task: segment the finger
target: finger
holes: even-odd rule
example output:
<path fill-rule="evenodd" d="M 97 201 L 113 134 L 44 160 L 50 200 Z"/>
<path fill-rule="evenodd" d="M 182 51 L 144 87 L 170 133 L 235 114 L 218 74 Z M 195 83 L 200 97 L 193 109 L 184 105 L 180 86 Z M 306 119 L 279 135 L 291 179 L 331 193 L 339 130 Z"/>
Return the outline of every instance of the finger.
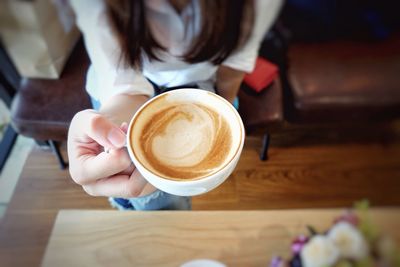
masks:
<path fill-rule="evenodd" d="M 142 176 L 138 170 L 139 169 L 135 169 L 131 175 L 130 178 L 128 185 L 129 186 L 128 191 L 133 197 L 138 196 L 143 192 L 143 190 L 148 183 L 146 179 Z"/>
<path fill-rule="evenodd" d="M 83 185 L 89 183 L 91 183 L 97 180 L 105 177 L 109 177 L 122 172 L 128 168 L 129 168 L 132 163 L 130 158 L 125 148 L 115 149 L 108 152 L 103 152 L 97 155 L 83 155 L 77 159 L 73 159 L 73 161 L 78 160 L 80 165 L 79 168 L 75 168 L 76 171 L 70 170 L 72 178 L 79 184 Z M 129 174 L 132 173 L 132 168 L 131 171 Z"/>
<path fill-rule="evenodd" d="M 121 197 L 125 197 L 126 194 L 121 194 L 126 191 L 126 185 L 130 178 L 129 175 L 116 175 L 109 178 L 105 178 L 97 181 L 90 184 L 87 184 L 82 186 L 83 188 L 86 192 L 87 193 L 92 196 L 98 196 Z"/>
<path fill-rule="evenodd" d="M 121 172 L 117 174 L 122 174 L 131 176 L 130 175 L 132 174 L 136 167 L 135 166 L 132 162 L 129 167 Z"/>
<path fill-rule="evenodd" d="M 120 127 L 121 130 L 126 134 L 127 134 L 128 128 L 128 124 L 125 122 L 123 122 Z"/>
<path fill-rule="evenodd" d="M 73 122 L 71 124 L 71 131 L 73 131 L 74 135 L 81 138 L 88 137 L 104 147 L 111 148 L 119 148 L 124 146 L 126 141 L 126 134 L 116 125 L 110 121 L 102 115 L 92 110 L 86 110 L 81 112 L 74 116 Z"/>
<path fill-rule="evenodd" d="M 84 190 L 89 194 L 93 196 L 99 196 L 118 197 L 129 198 L 136 197 L 140 196 L 140 195 L 147 183 L 147 182 L 140 174 L 136 169 L 131 176 L 125 175 L 116 175 L 109 178 L 99 180 L 93 183 L 89 184 L 83 186 Z"/>

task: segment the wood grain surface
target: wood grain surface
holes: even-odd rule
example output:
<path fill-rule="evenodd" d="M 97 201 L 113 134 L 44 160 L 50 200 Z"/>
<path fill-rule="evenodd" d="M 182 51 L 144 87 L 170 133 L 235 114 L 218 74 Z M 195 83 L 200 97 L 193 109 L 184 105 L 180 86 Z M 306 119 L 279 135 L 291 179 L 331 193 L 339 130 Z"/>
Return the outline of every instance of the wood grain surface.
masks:
<path fill-rule="evenodd" d="M 348 207 L 361 198 L 369 198 L 373 206 L 400 206 L 400 151 L 399 124 L 395 132 L 385 133 L 383 126 L 373 125 L 356 130 L 352 127 L 345 128 L 309 127 L 289 127 L 284 131 L 272 135 L 270 154 L 270 159 L 264 163 L 258 160 L 258 152 L 262 140 L 258 137 L 248 137 L 239 163 L 234 173 L 225 183 L 210 193 L 192 199 L 193 210 L 245 210 L 336 207 Z M 52 153 L 36 147 L 30 153 L 5 216 L 0 223 L 0 266 L 39 266 L 44 253 L 57 212 L 61 209 L 111 209 L 105 197 L 91 197 L 84 193 L 82 189 L 71 180 L 68 171 L 59 170 L 57 161 Z"/>
<path fill-rule="evenodd" d="M 245 149 L 236 169 L 224 184 L 207 194 L 193 198 L 193 209 L 200 210 L 208 210 L 265 209 L 335 207 L 351 206 L 354 202 L 363 198 L 368 198 L 373 205 L 400 205 L 400 143 L 374 142 L 363 143 L 362 133 L 354 139 L 347 142 L 338 143 L 334 141 L 338 132 L 329 132 L 333 137 L 325 139 L 323 144 L 309 143 L 322 138 L 314 132 L 308 135 L 303 133 L 295 132 L 281 136 L 272 136 L 276 146 L 271 147 L 268 161 L 264 162 L 257 159 L 261 140 L 257 138 L 247 138 Z M 292 146 L 289 140 L 294 140 L 295 136 L 304 144 Z M 288 143 L 281 143 L 283 138 Z M 298 140 L 293 142 L 299 144 Z"/>
<path fill-rule="evenodd" d="M 28 157 L 13 196 L 4 217 L 0 222 L 0 267 L 29 266 L 39 266 L 57 213 L 61 209 L 79 209 L 83 208 L 94 209 L 109 209 L 110 207 L 105 198 L 94 198 L 84 193 L 81 188 L 73 182 L 69 175 L 68 170 L 60 170 L 55 156 L 49 151 L 34 147 L 32 151 Z M 66 155 L 65 150 L 63 150 L 64 157 Z"/>
<path fill-rule="evenodd" d="M 82 266 L 179 266 L 185 262 L 195 259 L 212 259 L 220 261 L 230 266 L 267 266 L 271 258 L 275 255 L 281 255 L 287 257 L 290 250 L 290 242 L 300 233 L 306 234 L 306 225 L 313 225 L 317 229 L 322 232 L 328 229 L 335 217 L 341 214 L 341 210 L 297 210 L 275 211 L 234 211 L 162 212 L 136 212 L 132 213 L 112 211 L 84 211 L 64 210 L 59 213 L 43 262 L 43 267 Z M 400 231 L 398 227 L 400 220 L 400 209 L 383 209 L 370 212 L 374 221 L 397 241 L 400 241 Z"/>

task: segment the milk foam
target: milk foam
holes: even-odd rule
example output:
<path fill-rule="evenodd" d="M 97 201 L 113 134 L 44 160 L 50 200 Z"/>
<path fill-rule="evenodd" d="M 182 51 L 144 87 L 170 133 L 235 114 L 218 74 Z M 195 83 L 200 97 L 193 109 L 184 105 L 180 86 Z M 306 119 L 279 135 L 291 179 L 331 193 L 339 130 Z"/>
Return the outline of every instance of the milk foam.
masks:
<path fill-rule="evenodd" d="M 198 106 L 190 103 L 169 110 L 162 114 L 165 118 L 174 117 L 166 126 L 164 132 L 154 135 L 151 147 L 153 155 L 163 164 L 173 167 L 185 167 L 194 166 L 204 160 L 211 150 L 215 139 L 215 134 L 218 129 L 214 129 L 213 117 L 207 112 Z"/>
<path fill-rule="evenodd" d="M 224 118 L 215 111 L 205 106 L 194 103 L 170 103 L 153 115 L 144 126 L 140 135 L 140 144 L 145 165 L 154 172 L 164 177 L 174 179 L 193 179 L 207 175 L 219 169 L 224 162 L 231 148 L 232 139 L 229 126 Z"/>

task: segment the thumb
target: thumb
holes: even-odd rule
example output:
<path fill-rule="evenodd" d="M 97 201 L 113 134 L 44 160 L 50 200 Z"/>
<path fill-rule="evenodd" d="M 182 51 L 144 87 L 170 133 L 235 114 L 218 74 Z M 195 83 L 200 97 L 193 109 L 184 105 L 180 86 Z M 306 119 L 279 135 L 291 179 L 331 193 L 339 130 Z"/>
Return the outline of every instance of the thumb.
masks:
<path fill-rule="evenodd" d="M 121 130 L 126 134 L 127 134 L 128 128 L 128 123 L 127 122 L 123 122 L 120 127 Z"/>

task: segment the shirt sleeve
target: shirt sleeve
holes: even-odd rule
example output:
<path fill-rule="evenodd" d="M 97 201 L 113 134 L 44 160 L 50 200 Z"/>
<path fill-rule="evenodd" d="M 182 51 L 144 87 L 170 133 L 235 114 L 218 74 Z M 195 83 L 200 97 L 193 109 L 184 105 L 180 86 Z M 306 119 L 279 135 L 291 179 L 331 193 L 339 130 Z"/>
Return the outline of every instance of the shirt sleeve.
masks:
<path fill-rule="evenodd" d="M 253 29 L 251 34 L 249 38 L 245 44 L 238 50 L 233 52 L 222 64 L 222 65 L 230 67 L 237 70 L 243 71 L 249 73 L 253 71 L 258 54 L 259 47 L 267 31 L 271 26 L 274 22 L 278 14 L 283 3 L 283 0 L 255 0 L 255 17 Z"/>
<path fill-rule="evenodd" d="M 117 33 L 110 22 L 106 12 L 106 6 L 103 0 L 69 0 L 75 12 L 78 26 L 83 34 L 86 48 L 92 63 L 92 68 L 95 73 L 97 87 L 96 89 L 101 97 L 100 101 L 102 102 L 114 95 L 125 93 L 134 95 L 138 94 L 142 94 L 150 96 L 154 95 L 154 90 L 152 86 L 142 73 L 130 67 L 124 65 L 121 60 L 121 48 L 118 39 Z"/>

